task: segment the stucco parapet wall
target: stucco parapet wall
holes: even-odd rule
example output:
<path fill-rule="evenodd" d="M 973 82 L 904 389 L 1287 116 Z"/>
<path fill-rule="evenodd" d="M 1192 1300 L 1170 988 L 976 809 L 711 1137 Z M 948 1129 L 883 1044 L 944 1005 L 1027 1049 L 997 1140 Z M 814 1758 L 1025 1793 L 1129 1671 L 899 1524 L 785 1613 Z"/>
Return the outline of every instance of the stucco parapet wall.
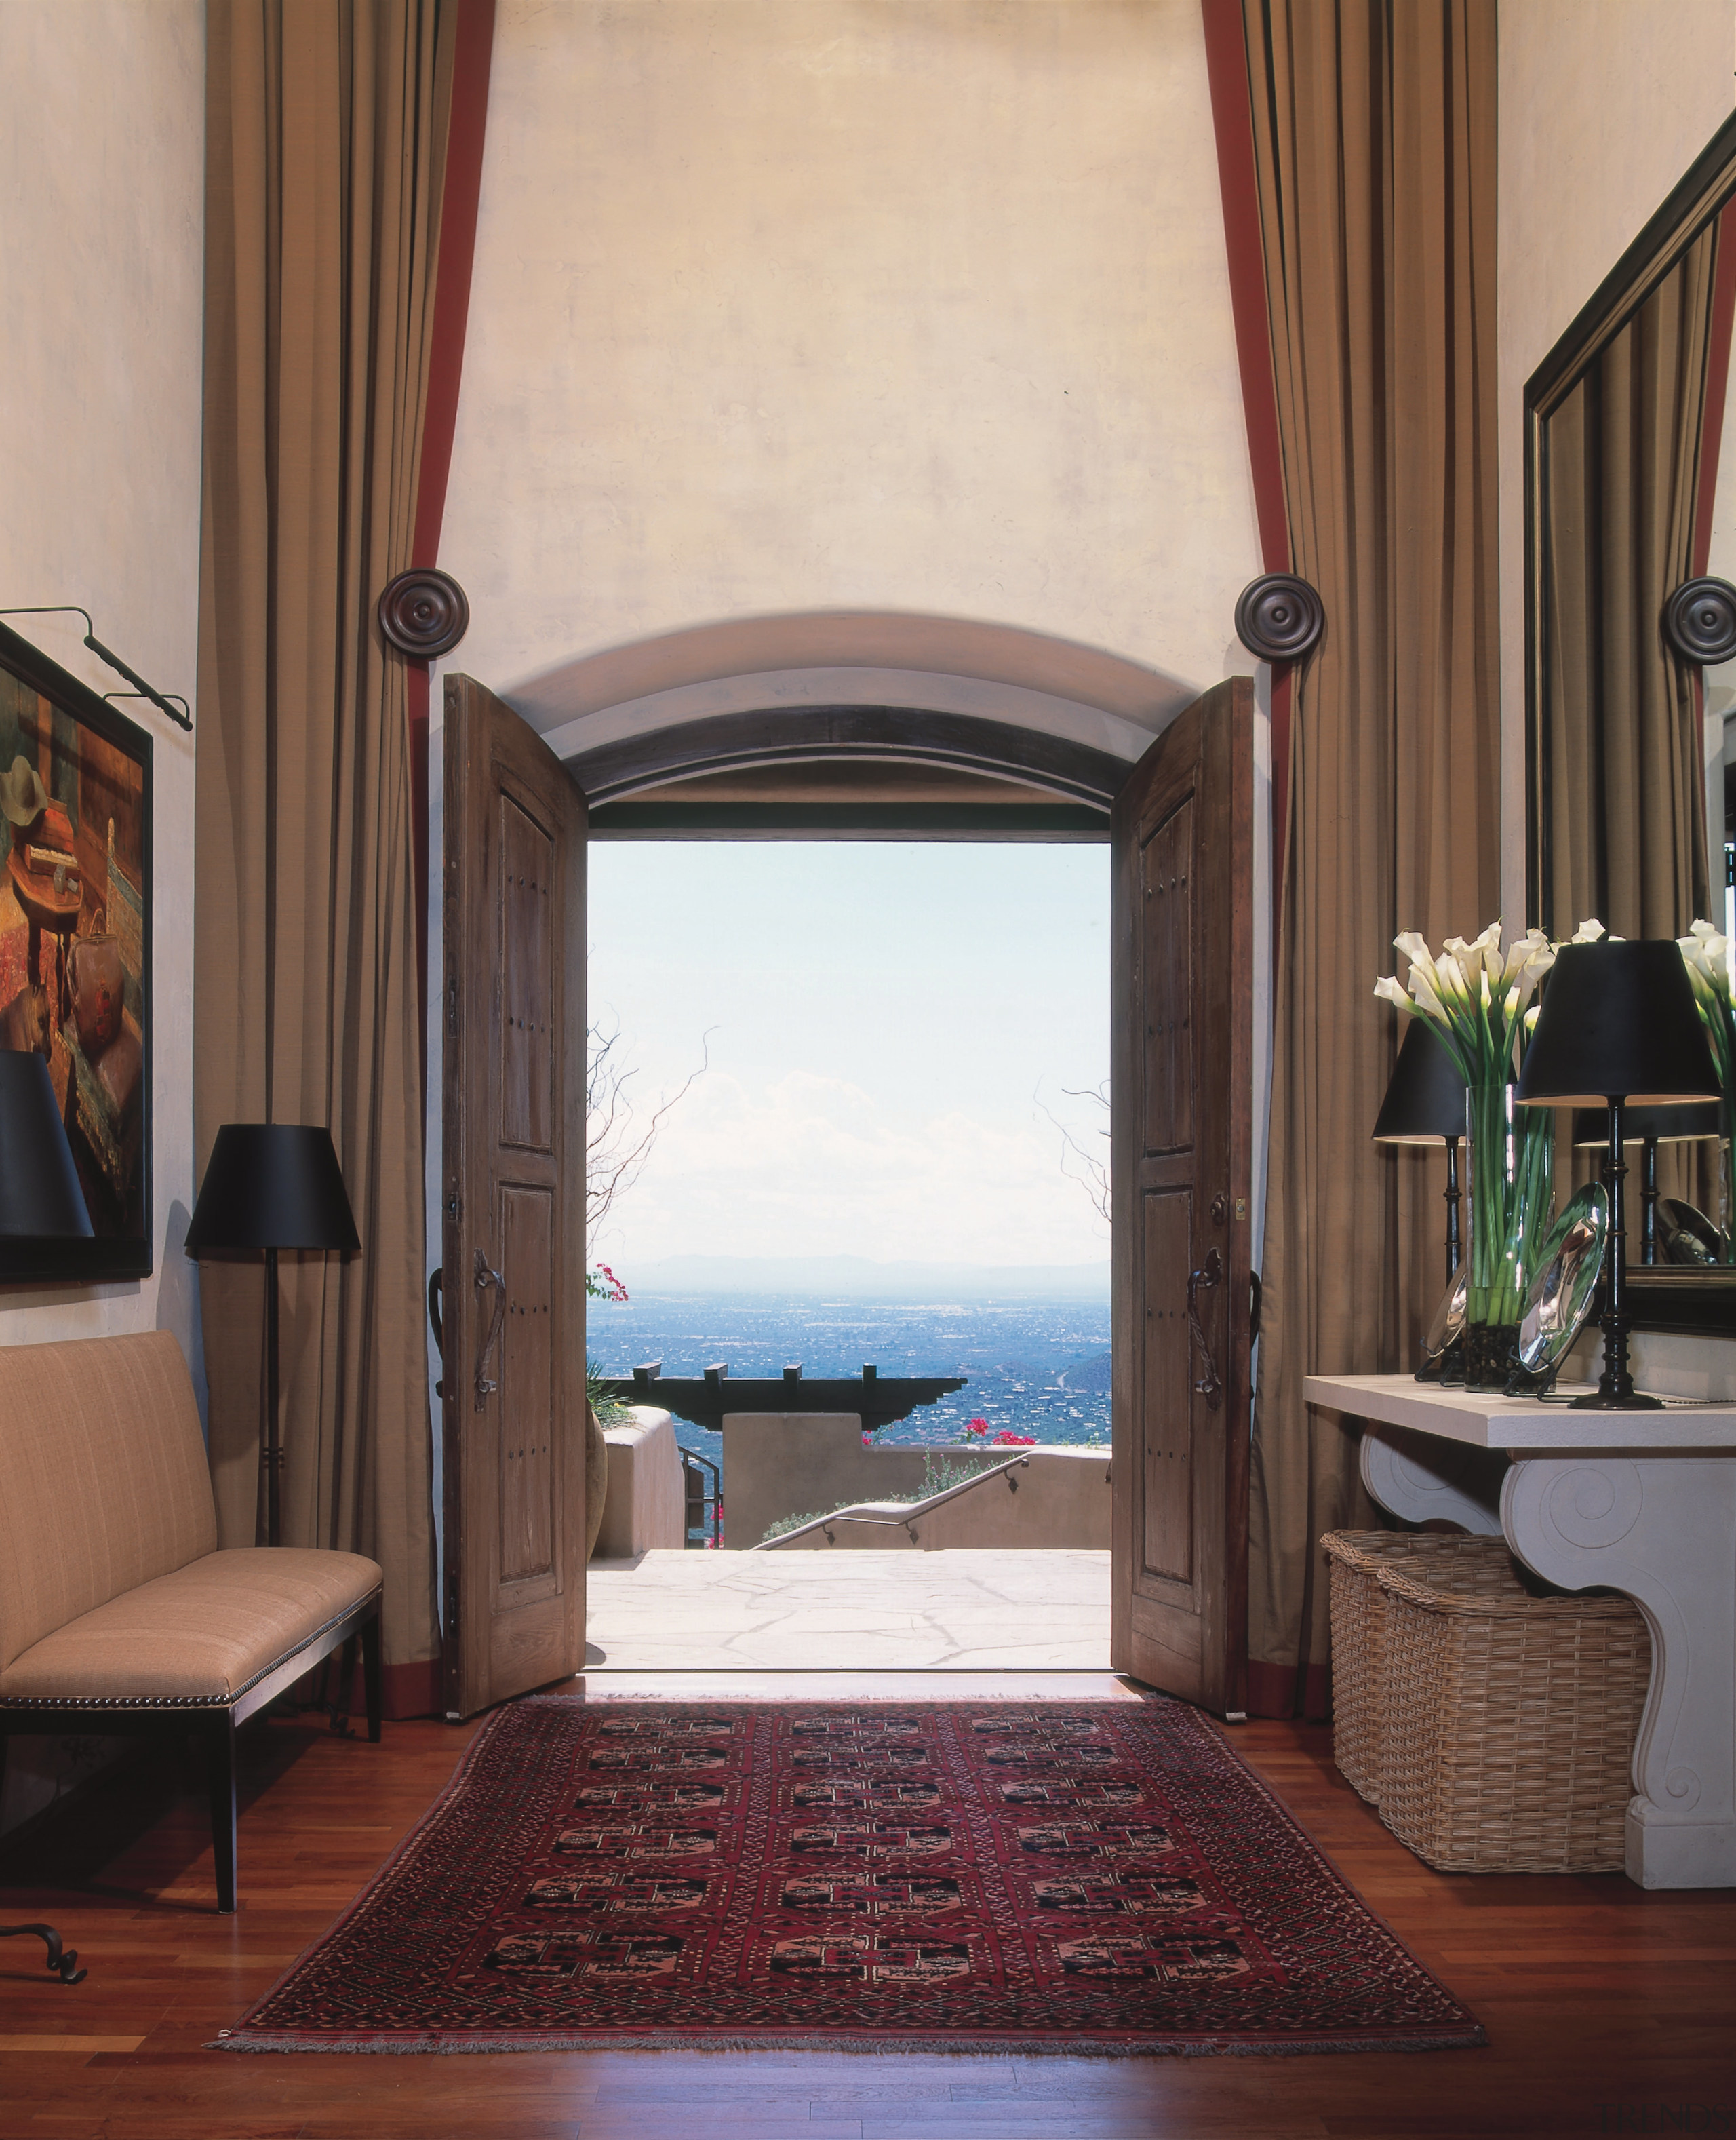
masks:
<path fill-rule="evenodd" d="M 684 1545 L 684 1490 L 679 1451 L 670 1414 L 660 1407 L 630 1406 L 630 1417 L 604 1430 L 608 1451 L 608 1481 L 603 1517 L 594 1558 L 610 1560 L 630 1558 L 646 1550 L 679 1549 Z"/>
<path fill-rule="evenodd" d="M 919 1492 L 929 1455 L 954 1458 L 986 1453 L 973 1445 L 865 1446 L 858 1415 L 814 1413 L 730 1413 L 723 1419 L 724 1548 L 747 1549 L 759 1543 L 771 1524 L 789 1516 L 824 1514 L 836 1507 Z M 834 1532 L 836 1549 L 895 1549 L 1066 1548 L 1106 1551 L 1111 1543 L 1110 1451 L 1106 1449 L 1037 1444 L 1019 1452 L 1031 1460 L 1027 1469 L 991 1482 L 924 1519 L 914 1543 L 905 1529 L 841 1524 Z M 779 1550 L 835 1549 L 821 1532 Z"/>

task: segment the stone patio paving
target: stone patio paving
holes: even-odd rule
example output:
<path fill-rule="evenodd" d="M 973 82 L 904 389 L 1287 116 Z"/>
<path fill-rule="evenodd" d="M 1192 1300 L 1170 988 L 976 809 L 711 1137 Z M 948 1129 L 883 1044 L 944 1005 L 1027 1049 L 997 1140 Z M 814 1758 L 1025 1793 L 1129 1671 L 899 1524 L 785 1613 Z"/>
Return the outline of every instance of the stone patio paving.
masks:
<path fill-rule="evenodd" d="M 780 1554 L 658 1549 L 631 1561 L 593 1561 L 587 1572 L 587 1681 L 606 1680 L 610 1672 L 767 1671 L 1106 1671 L 1109 1668 L 1110 1554 L 1090 1550 L 791 1551 Z"/>

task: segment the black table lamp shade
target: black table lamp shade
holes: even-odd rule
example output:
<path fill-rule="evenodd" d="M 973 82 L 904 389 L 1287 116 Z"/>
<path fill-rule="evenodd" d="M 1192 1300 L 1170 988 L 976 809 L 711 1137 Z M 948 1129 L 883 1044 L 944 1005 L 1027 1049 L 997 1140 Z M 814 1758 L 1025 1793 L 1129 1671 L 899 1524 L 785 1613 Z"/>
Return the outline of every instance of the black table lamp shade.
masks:
<path fill-rule="evenodd" d="M 229 1124 L 219 1128 L 184 1244 L 189 1254 L 208 1249 L 357 1250 L 360 1245 L 331 1135 L 326 1128 L 287 1125 Z"/>
<path fill-rule="evenodd" d="M 1627 1358 L 1631 1314 L 1627 1303 L 1623 1144 L 1631 1131 L 1628 1102 L 1667 1117 L 1686 1102 L 1718 1099 L 1719 1082 L 1679 948 L 1671 940 L 1604 940 L 1562 947 L 1544 989 L 1541 1013 L 1522 1068 L 1517 1097 L 1528 1103 L 1586 1107 L 1606 1102 L 1609 1215 L 1603 1294 L 1604 1364 L 1596 1391 L 1574 1400 L 1579 1408 L 1656 1409 L 1658 1401 L 1635 1391 Z"/>
<path fill-rule="evenodd" d="M 1523 1062 L 1517 1096 L 1521 1102 L 1594 1107 L 1614 1097 L 1641 1105 L 1719 1098 L 1719 1083 L 1679 948 L 1670 939 L 1565 945 L 1558 953 L 1543 991 L 1541 1014 Z"/>
<path fill-rule="evenodd" d="M 1466 1132 L 1465 1085 L 1444 1045 L 1439 1040 L 1425 1018 L 1413 1016 L 1400 1049 L 1394 1072 L 1371 1134 L 1375 1141 L 1425 1144 L 1441 1139 L 1463 1137 Z"/>
<path fill-rule="evenodd" d="M 0 1235 L 47 1239 L 90 1238 L 93 1231 L 45 1058 L 34 1052 L 0 1052 Z"/>
<path fill-rule="evenodd" d="M 1716 1140 L 1724 1134 L 1720 1106 L 1714 1101 L 1665 1106 L 1632 1107 L 1623 1110 L 1623 1137 L 1664 1143 Z M 1576 1148 L 1606 1147 L 1609 1135 L 1606 1105 L 1592 1109 L 1575 1109 L 1572 1142 Z"/>
<path fill-rule="evenodd" d="M 281 1475 L 283 1457 L 279 1433 L 279 1301 L 277 1256 L 281 1250 L 357 1250 L 359 1239 L 330 1131 L 323 1127 L 292 1125 L 228 1124 L 218 1129 L 186 1238 L 189 1255 L 206 1249 L 262 1249 L 267 1268 L 267 1406 L 261 1459 L 267 1481 L 267 1541 L 274 1547 L 281 1543 Z"/>

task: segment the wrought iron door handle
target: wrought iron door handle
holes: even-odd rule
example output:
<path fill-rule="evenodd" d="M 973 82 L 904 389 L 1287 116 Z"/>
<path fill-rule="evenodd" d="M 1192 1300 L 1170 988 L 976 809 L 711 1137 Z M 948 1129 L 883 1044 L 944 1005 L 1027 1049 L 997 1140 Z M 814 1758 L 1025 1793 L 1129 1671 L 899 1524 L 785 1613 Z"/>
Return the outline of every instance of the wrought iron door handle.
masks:
<path fill-rule="evenodd" d="M 441 1308 L 444 1279 L 444 1267 L 437 1267 L 429 1277 L 427 1297 L 428 1311 L 437 1352 L 444 1366 L 444 1334 Z M 444 1376 L 435 1384 L 435 1395 L 444 1397 Z"/>
<path fill-rule="evenodd" d="M 493 1318 L 479 1354 L 475 1377 L 475 1410 L 485 1411 L 488 1398 L 498 1391 L 498 1383 L 488 1378 L 486 1372 L 489 1358 L 498 1339 L 505 1315 L 506 1298 L 503 1277 L 489 1266 L 485 1254 L 478 1248 L 475 1256 L 474 1284 L 478 1294 L 485 1293 L 492 1285 L 497 1295 Z"/>
<path fill-rule="evenodd" d="M 1202 1268 L 1189 1273 L 1187 1292 L 1187 1311 L 1192 1341 L 1198 1349 L 1204 1371 L 1193 1386 L 1195 1391 L 1204 1396 L 1209 1408 L 1216 1411 L 1220 1402 L 1223 1387 L 1198 1312 L 1198 1297 L 1200 1292 L 1211 1290 L 1221 1283 L 1224 1270 L 1219 1249 L 1214 1246 L 1208 1253 Z"/>

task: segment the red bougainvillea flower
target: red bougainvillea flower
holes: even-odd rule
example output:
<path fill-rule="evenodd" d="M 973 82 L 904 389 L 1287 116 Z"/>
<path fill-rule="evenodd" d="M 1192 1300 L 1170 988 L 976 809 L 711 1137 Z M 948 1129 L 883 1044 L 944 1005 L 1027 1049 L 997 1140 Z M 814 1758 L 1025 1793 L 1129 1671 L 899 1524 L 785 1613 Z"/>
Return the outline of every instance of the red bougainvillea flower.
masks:
<path fill-rule="evenodd" d="M 978 1416 L 971 1419 L 966 1422 L 964 1431 L 967 1436 L 974 1438 L 987 1436 L 988 1430 L 988 1424 L 985 1418 Z"/>
<path fill-rule="evenodd" d="M 1006 1429 L 992 1437 L 989 1446 L 1036 1446 L 1036 1437 L 1019 1435 Z"/>

